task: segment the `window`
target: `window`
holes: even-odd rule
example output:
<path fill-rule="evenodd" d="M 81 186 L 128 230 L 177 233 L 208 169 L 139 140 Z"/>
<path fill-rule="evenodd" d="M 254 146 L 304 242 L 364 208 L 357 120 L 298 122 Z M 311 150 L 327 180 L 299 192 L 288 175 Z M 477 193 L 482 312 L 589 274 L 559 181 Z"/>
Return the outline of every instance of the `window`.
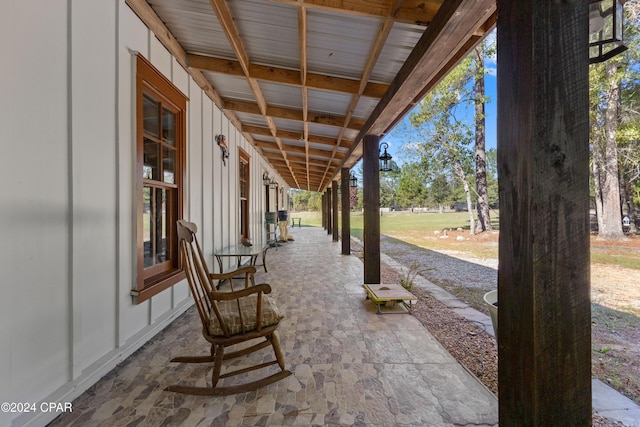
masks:
<path fill-rule="evenodd" d="M 184 276 L 178 265 L 178 253 L 176 221 L 182 217 L 183 183 L 183 175 L 185 158 L 186 98 L 177 88 L 141 56 L 137 54 L 136 75 L 136 100 L 137 196 L 137 276 L 136 287 L 132 292 L 137 304 L 182 280 Z"/>
<path fill-rule="evenodd" d="M 249 156 L 244 151 L 240 150 L 239 161 L 239 175 L 240 197 L 240 238 L 249 238 L 249 163 Z"/>

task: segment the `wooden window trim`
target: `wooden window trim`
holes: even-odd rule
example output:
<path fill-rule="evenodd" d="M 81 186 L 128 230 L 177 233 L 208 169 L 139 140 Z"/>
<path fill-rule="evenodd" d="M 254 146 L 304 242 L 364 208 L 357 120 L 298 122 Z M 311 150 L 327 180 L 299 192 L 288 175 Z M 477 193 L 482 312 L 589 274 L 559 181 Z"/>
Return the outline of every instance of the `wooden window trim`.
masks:
<path fill-rule="evenodd" d="M 250 224 L 249 220 L 250 198 L 250 156 L 244 151 L 239 149 L 239 181 L 240 185 L 239 192 L 239 198 L 241 206 L 239 206 L 240 210 L 240 238 L 250 238 Z M 242 162 L 246 165 L 244 177 L 240 175 L 242 168 Z M 243 182 L 245 187 L 245 194 L 243 198 L 242 194 L 242 188 Z M 243 211 L 242 206 L 243 201 L 245 204 L 245 213 L 243 217 L 242 213 Z M 244 234 L 242 234 L 242 229 L 246 230 Z"/>
<path fill-rule="evenodd" d="M 183 214 L 184 187 L 186 180 L 186 114 L 187 100 L 186 96 L 143 57 L 139 53 L 136 57 L 136 163 L 136 212 L 137 224 L 136 247 L 136 278 L 135 287 L 131 292 L 135 304 L 141 303 L 183 280 L 185 276 L 179 265 L 176 222 Z M 175 125 L 175 145 L 176 149 L 175 170 L 175 183 L 171 184 L 159 181 L 143 179 L 144 153 L 144 139 L 142 98 L 144 93 L 152 95 L 161 102 L 163 106 L 169 107 L 176 116 Z M 170 255 L 170 261 L 145 270 L 144 266 L 143 205 L 143 191 L 144 185 L 153 183 L 156 188 L 169 188 L 176 189 L 175 211 L 167 213 L 167 224 L 172 226 L 172 230 L 167 234 L 167 238 Z"/>

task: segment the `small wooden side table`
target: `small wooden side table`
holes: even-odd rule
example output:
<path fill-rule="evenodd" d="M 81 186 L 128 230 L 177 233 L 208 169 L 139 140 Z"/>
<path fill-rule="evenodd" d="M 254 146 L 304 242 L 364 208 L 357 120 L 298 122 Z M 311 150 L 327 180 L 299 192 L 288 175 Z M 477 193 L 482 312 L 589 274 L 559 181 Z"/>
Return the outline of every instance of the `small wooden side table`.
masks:
<path fill-rule="evenodd" d="M 411 309 L 413 302 L 418 300 L 417 297 L 400 285 L 394 284 L 364 284 L 363 286 L 367 293 L 367 298 L 372 300 L 377 305 L 377 314 L 384 314 L 385 312 L 381 310 L 381 305 L 387 302 L 393 302 L 401 304 L 408 310 L 401 312 L 411 314 Z M 387 311 L 387 313 L 400 313 L 398 312 Z"/>

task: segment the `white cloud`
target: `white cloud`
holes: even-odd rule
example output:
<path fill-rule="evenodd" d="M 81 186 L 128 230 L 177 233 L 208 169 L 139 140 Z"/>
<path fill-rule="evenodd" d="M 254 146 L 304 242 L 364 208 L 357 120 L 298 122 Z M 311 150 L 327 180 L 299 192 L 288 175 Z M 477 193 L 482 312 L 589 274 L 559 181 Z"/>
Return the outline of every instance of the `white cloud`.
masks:
<path fill-rule="evenodd" d="M 488 74 L 492 76 L 496 76 L 497 72 L 497 60 L 496 49 L 493 49 L 493 53 L 485 57 L 485 67 Z M 490 46 L 494 46 L 495 48 L 496 42 L 496 31 L 494 30 L 485 38 L 485 43 Z"/>

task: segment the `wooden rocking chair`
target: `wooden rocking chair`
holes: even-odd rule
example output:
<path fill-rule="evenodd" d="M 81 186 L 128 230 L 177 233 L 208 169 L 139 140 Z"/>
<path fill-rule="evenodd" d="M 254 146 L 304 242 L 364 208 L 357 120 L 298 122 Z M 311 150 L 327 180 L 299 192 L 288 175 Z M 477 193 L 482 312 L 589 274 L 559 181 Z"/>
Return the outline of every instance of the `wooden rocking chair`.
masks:
<path fill-rule="evenodd" d="M 202 322 L 204 338 L 211 343 L 210 356 L 176 357 L 171 362 L 200 363 L 214 362 L 211 387 L 200 387 L 176 385 L 169 386 L 164 390 L 193 395 L 227 395 L 250 391 L 267 385 L 285 378 L 292 374 L 284 367 L 284 360 L 276 331 L 279 323 L 283 317 L 272 299 L 265 295 L 271 292 L 269 284 L 250 285 L 256 267 L 247 267 L 223 274 L 210 274 L 196 236 L 196 224 L 179 219 L 177 226 L 179 242 L 180 260 L 185 273 Z M 274 348 L 275 360 L 221 374 L 222 361 L 252 353 L 270 345 Z M 267 377 L 243 384 L 223 387 L 217 387 L 219 380 L 270 366 L 278 363 L 280 371 Z M 232 284 L 230 292 L 219 292 L 214 284 L 214 280 L 227 279 L 239 274 L 245 274 L 245 288 L 234 292 Z M 264 339 L 248 347 L 225 353 L 226 347 L 256 339 Z"/>

